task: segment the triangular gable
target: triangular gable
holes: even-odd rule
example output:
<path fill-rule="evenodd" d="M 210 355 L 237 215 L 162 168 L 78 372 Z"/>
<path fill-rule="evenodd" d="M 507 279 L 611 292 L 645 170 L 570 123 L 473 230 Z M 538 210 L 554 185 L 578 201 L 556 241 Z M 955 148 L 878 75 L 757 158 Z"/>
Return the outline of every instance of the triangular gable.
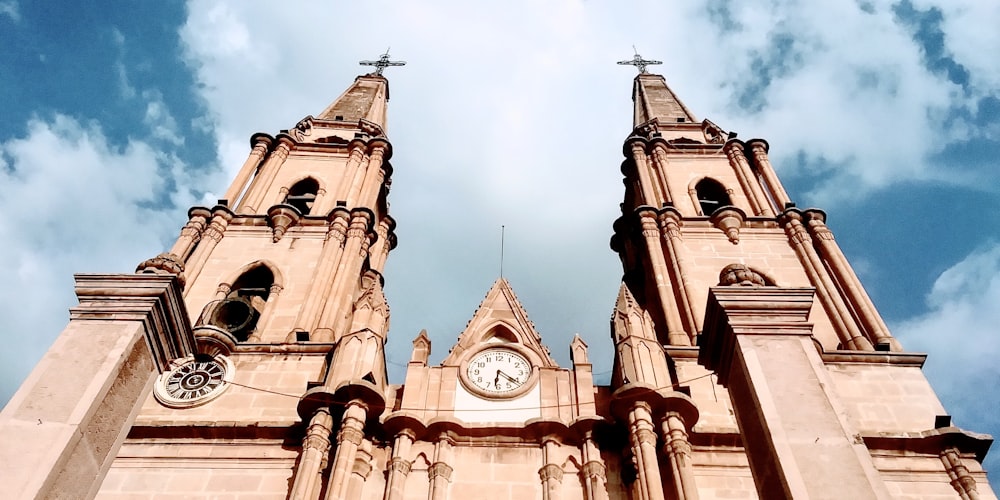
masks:
<path fill-rule="evenodd" d="M 494 283 L 463 332 L 459 336 L 457 341 L 442 365 L 458 365 L 464 352 L 483 343 L 494 342 L 502 343 L 506 342 L 517 343 L 535 352 L 542 361 L 544 367 L 557 367 L 547 348 L 542 345 L 540 336 L 529 319 L 526 312 L 514 293 L 510 285 L 503 277 Z"/>

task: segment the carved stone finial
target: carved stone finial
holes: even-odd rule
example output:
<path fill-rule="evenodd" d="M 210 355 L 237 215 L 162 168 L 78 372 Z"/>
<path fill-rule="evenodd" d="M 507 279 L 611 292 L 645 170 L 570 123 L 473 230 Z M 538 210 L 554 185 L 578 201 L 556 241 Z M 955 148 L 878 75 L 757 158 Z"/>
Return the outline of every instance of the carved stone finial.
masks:
<path fill-rule="evenodd" d="M 766 286 L 767 282 L 762 275 L 750 267 L 743 264 L 730 264 L 723 268 L 720 274 L 719 286 Z"/>
<path fill-rule="evenodd" d="M 146 273 L 161 274 L 171 274 L 176 275 L 181 288 L 185 287 L 184 267 L 179 257 L 170 253 L 162 253 L 154 257 L 146 260 L 139 264 L 135 271 L 138 274 Z"/>

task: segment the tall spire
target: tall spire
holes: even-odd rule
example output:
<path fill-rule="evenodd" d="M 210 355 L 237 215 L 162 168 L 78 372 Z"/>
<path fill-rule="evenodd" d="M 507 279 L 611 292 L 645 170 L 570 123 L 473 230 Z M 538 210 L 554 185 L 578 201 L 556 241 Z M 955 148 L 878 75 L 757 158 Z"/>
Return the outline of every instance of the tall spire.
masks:
<path fill-rule="evenodd" d="M 384 129 L 387 120 L 386 113 L 389 96 L 388 81 L 382 76 L 378 74 L 370 74 L 357 77 L 354 83 L 317 117 L 322 120 L 341 121 L 348 123 L 356 123 L 362 119 L 375 124 Z"/>
<path fill-rule="evenodd" d="M 696 121 L 695 117 L 668 86 L 663 76 L 649 73 L 641 73 L 635 77 L 633 90 L 634 112 L 634 126 L 637 127 L 654 119 L 658 121 L 661 126 L 677 123 L 690 123 Z"/>

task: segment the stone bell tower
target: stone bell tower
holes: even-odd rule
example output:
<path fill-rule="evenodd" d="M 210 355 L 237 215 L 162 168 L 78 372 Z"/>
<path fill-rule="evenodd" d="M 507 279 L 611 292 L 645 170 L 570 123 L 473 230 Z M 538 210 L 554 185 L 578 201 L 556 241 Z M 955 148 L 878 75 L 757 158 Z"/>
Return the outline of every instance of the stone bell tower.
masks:
<path fill-rule="evenodd" d="M 640 486 L 633 498 L 747 497 L 774 498 L 995 498 L 979 464 L 993 439 L 954 427 L 920 370 L 926 355 L 907 352 L 891 334 L 837 244 L 820 209 L 799 210 L 778 179 L 768 157 L 768 143 L 760 138 L 744 142 L 709 120 L 697 120 L 660 76 L 644 72 L 647 62 L 636 55 L 640 73 L 633 84 L 634 129 L 623 145 L 624 201 L 611 243 L 624 268 L 623 283 L 612 320 L 612 337 L 616 346 L 611 401 L 627 405 L 629 426 L 649 432 L 633 432 L 631 454 Z M 687 413 L 671 410 L 669 389 L 687 394 L 696 409 Z M 650 431 L 662 426 L 659 439 Z M 664 445 L 658 455 L 652 444 Z"/>

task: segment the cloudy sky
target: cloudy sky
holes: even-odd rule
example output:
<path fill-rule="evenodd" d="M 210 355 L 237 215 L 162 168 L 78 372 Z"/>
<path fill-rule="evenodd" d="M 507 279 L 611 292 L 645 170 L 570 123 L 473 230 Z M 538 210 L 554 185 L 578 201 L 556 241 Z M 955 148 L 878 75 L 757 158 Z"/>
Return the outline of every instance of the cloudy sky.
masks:
<path fill-rule="evenodd" d="M 399 223 L 399 246 L 388 259 L 387 292 L 392 310 L 390 376 L 399 383 L 413 336 L 426 327 L 434 344 L 433 360 L 441 360 L 498 274 L 500 225 L 507 227 L 504 271 L 557 360 L 567 366 L 569 339 L 577 332 L 590 344 L 599 382 L 607 380 L 611 362 L 608 322 L 621 270 L 607 243 L 621 197 L 621 143 L 631 129 L 631 69 L 613 64 L 632 55 L 632 47 L 664 64 L 656 68 L 694 113 L 746 138 L 765 137 L 785 186 L 800 207 L 818 206 L 830 213 L 830 225 L 885 318 L 907 349 L 932 353 L 925 369 L 959 426 L 1000 435 L 996 388 L 1000 383 L 1000 171 L 1000 30 L 1000 3 L 975 0 L 664 2 L 509 1 L 486 6 L 464 2 L 298 2 L 280 7 L 273 2 L 35 2 L 0 0 L 0 242 L 0 341 L 0 401 L 6 401 L 66 322 L 74 272 L 131 272 L 137 263 L 171 246 L 191 204 L 213 205 L 247 155 L 252 132 L 275 133 L 322 109 L 362 71 L 356 61 L 375 58 L 388 47 L 409 65 L 388 70 L 391 87 L 389 135 L 395 147 L 391 212 Z M 1000 451 L 987 460 L 992 471 L 1000 472 Z"/>

